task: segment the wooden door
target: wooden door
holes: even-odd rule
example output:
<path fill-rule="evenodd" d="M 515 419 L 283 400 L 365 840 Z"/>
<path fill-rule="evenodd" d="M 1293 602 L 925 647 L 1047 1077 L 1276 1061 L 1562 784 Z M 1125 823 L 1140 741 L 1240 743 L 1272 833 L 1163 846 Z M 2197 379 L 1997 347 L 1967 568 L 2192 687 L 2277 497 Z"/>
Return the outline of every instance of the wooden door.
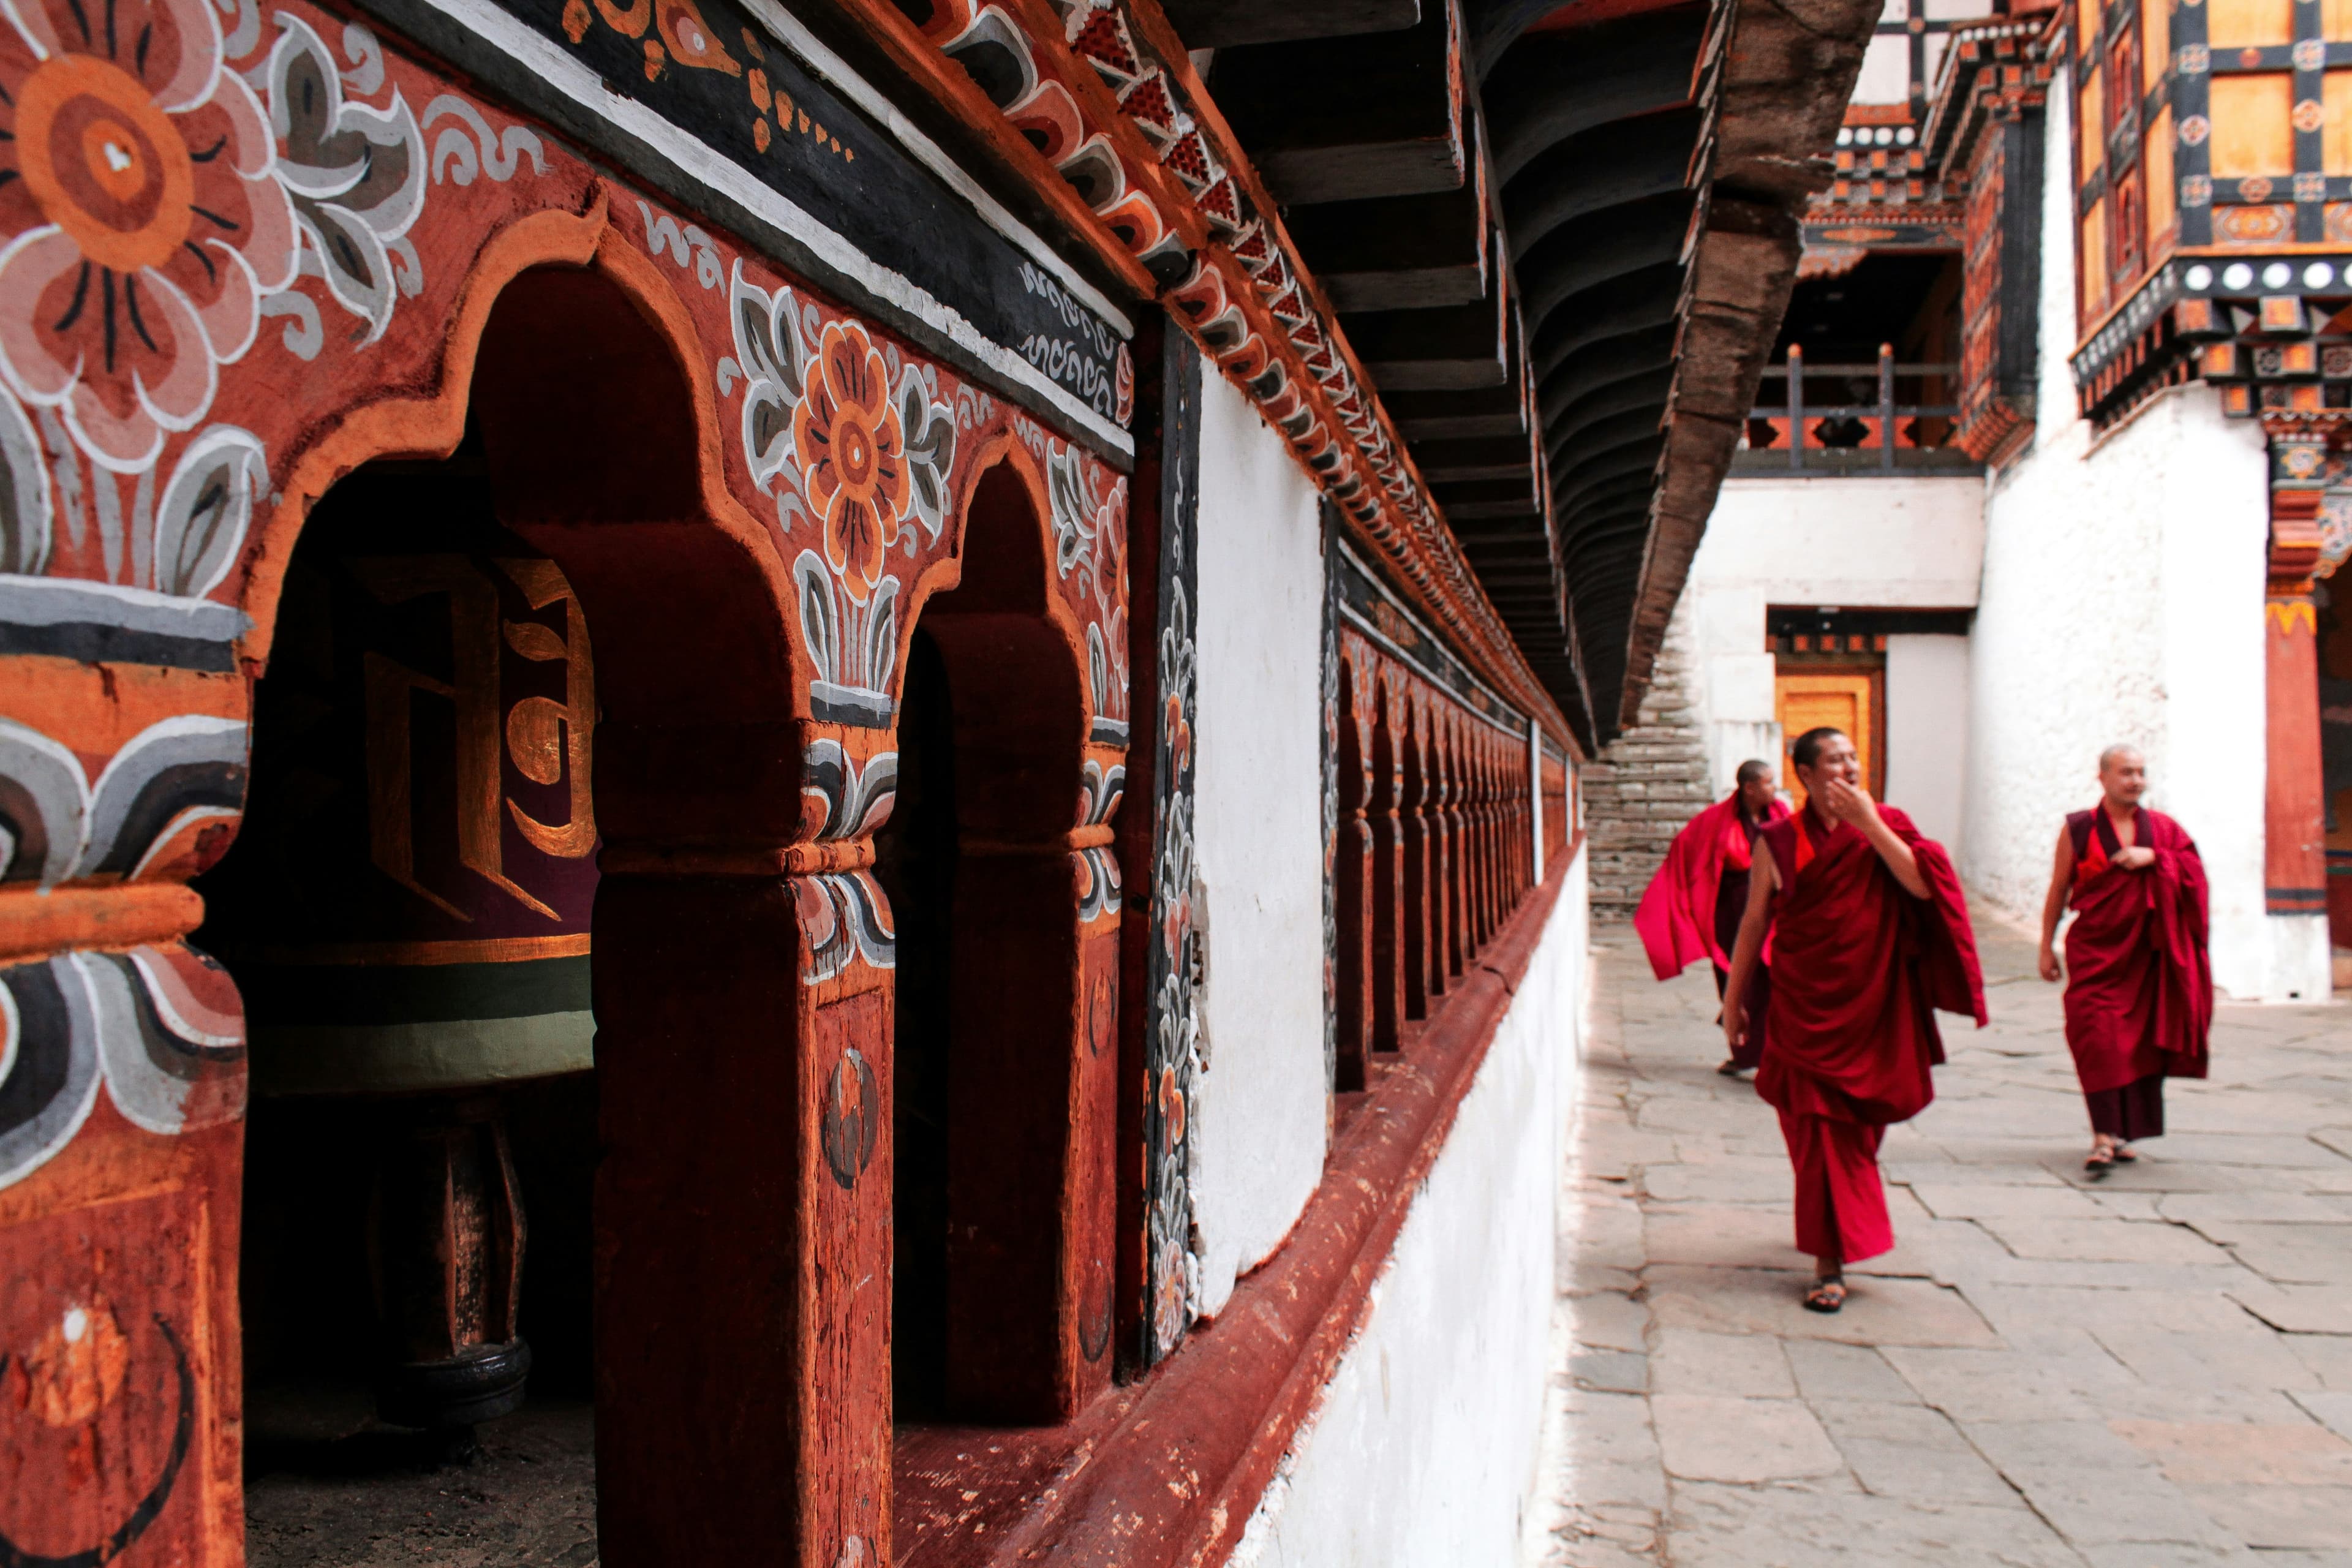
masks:
<path fill-rule="evenodd" d="M 1828 725 L 1850 735 L 1859 752 L 1863 778 L 1874 797 L 1884 795 L 1884 763 L 1879 719 L 1883 710 L 1883 671 L 1872 668 L 1783 669 L 1776 675 L 1776 714 L 1783 731 L 1783 784 L 1801 809 L 1806 794 L 1796 773 L 1790 751 L 1797 738 L 1811 729 Z"/>

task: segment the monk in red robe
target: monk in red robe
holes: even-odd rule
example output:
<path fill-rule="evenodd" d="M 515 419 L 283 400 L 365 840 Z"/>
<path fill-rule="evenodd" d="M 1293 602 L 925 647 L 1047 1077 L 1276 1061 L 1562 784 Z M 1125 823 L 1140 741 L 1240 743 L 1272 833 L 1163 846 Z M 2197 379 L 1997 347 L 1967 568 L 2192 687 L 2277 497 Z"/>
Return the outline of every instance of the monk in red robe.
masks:
<path fill-rule="evenodd" d="M 1764 830 L 1731 965 L 1729 995 L 1738 998 L 1769 936 L 1774 951 L 1772 1005 L 1764 1024 L 1758 1092 L 1777 1109 L 1795 1175 L 1795 1244 L 1817 1259 L 1805 1306 L 1834 1313 L 1846 1299 L 1842 1266 L 1887 1251 L 1895 1243 L 1876 1159 L 1885 1127 L 1917 1115 L 1934 1098 L 1930 1068 L 1945 1058 L 1933 1013 L 1937 1007 L 1987 1021 L 1980 972 L 1961 888 L 1947 851 L 1919 833 L 1904 812 L 1874 803 L 1864 789 L 1853 741 L 1835 729 L 1815 729 L 1798 738 L 1791 757 L 1808 797 L 1802 811 Z M 1735 1049 L 1751 1027 L 1744 1008 L 1727 1004 L 1723 1028 Z"/>
<path fill-rule="evenodd" d="M 1702 956 L 1712 961 L 1719 998 L 1725 994 L 1732 950 L 1748 900 L 1754 840 L 1766 826 L 1789 815 L 1778 795 L 1771 763 L 1752 759 L 1738 765 L 1734 793 L 1700 812 L 1676 836 L 1638 906 L 1633 923 L 1659 981 L 1671 980 Z M 1750 1019 L 1761 1022 L 1769 1002 L 1769 951 L 1762 954 L 1745 998 Z M 1756 1068 L 1763 1035 L 1751 1027 L 1751 1038 L 1717 1069 L 1729 1077 Z"/>
<path fill-rule="evenodd" d="M 2138 805 L 2147 784 L 2145 761 L 2137 750 L 2118 744 L 2101 753 L 2099 774 L 2104 800 L 2094 809 L 2070 814 L 2058 838 L 2042 927 L 2040 973 L 2046 982 L 2063 977 L 2053 939 L 2070 894 L 2075 917 L 2066 935 L 2064 1028 L 2089 1112 L 2094 1144 L 2084 1170 L 2093 1180 L 2105 1179 L 2116 1163 L 2137 1160 L 2131 1142 L 2163 1134 L 2163 1079 L 2205 1077 L 2214 997 L 2208 948 L 2209 891 L 2200 857 L 2192 840 L 2173 818 Z"/>

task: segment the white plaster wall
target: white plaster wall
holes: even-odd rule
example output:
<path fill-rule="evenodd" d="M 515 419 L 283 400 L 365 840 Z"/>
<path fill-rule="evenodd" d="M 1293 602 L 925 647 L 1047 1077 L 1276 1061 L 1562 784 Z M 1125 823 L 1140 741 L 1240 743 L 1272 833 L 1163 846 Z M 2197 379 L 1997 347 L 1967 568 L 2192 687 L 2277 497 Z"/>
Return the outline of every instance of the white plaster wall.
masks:
<path fill-rule="evenodd" d="M 2073 251 L 2066 182 L 2053 178 L 2044 191 L 2039 423 L 2032 450 L 1998 474 L 1988 493 L 1983 579 L 1975 629 L 1964 872 L 1978 889 L 2019 915 L 2038 913 L 2060 820 L 2095 799 L 2095 755 L 2106 743 L 2131 742 L 2148 756 L 2152 804 L 2179 817 L 2198 841 L 2211 880 L 2216 982 L 2237 997 L 2326 994 L 2326 954 L 2294 952 L 2295 931 L 2276 930 L 2263 908 L 2265 729 L 2263 626 L 2268 484 L 2262 434 L 2255 422 L 2224 420 L 2214 390 L 2196 384 L 2163 395 L 2094 450 L 2087 424 L 2075 417 L 2066 356 L 2074 342 Z M 2053 89 L 2047 121 L 2049 167 L 2067 168 L 2069 125 L 2064 90 Z"/>
<path fill-rule="evenodd" d="M 1691 582 L 1699 588 L 1733 587 L 1775 605 L 1797 605 L 1963 608 L 1976 604 L 1983 536 L 1983 480 L 1975 477 L 1740 477 L 1726 479 L 1692 568 Z M 1762 649 L 1760 622 L 1750 652 Z"/>
<path fill-rule="evenodd" d="M 1779 762 L 1782 740 L 1776 714 L 1774 660 L 1766 645 L 1767 612 L 1770 605 L 1960 609 L 1977 603 L 1983 536 L 1983 480 L 1973 477 L 1867 477 L 1731 478 L 1725 482 L 1695 561 L 1677 617 L 1687 625 L 1704 701 L 1710 773 L 1717 791 L 1730 789 L 1738 763 L 1753 756 Z M 1965 709 L 1952 706 L 1943 687 L 1931 682 L 1917 690 L 1938 707 L 1942 722 L 1965 723 Z M 1909 703 L 1889 673 L 1889 731 L 1907 727 L 1897 707 Z M 1896 792 L 1890 752 L 1889 796 L 1908 808 L 1909 799 Z M 1957 792 L 1946 818 L 1958 830 Z"/>
<path fill-rule="evenodd" d="M 1693 703 L 1702 722 L 1713 792 L 1720 795 L 1733 786 L 1739 763 L 1752 758 L 1777 762 L 1782 740 L 1776 715 L 1774 658 L 1765 647 L 1767 599 L 1762 590 L 1738 580 L 1700 582 L 1694 576 L 1676 605 L 1669 635 L 1681 628 L 1693 666 Z"/>
<path fill-rule="evenodd" d="M 1562 1142 L 1578 1079 L 1587 968 L 1586 856 L 1578 854 L 1540 942 L 1374 1291 L 1371 1312 L 1230 1559 L 1240 1568 L 1516 1568 L 1524 1517 L 1535 1505 L 1549 1362 Z"/>
<path fill-rule="evenodd" d="M 1198 575 L 1196 855 L 1207 958 L 1202 1068 L 1194 1104 L 1192 1189 L 1201 1248 L 1195 1304 L 1205 1316 L 1222 1310 L 1237 1277 L 1265 1259 L 1284 1239 L 1320 1176 L 1326 1148 L 1327 1106 L 1323 1029 L 1320 633 L 1324 574 L 1316 493 L 1278 437 L 1220 375 L 1203 376 Z"/>
<path fill-rule="evenodd" d="M 1886 797 L 1908 813 L 1922 832 L 1958 856 L 1963 851 L 1963 809 L 1969 734 L 1970 638 L 1958 635 L 1890 635 L 1886 640 Z"/>

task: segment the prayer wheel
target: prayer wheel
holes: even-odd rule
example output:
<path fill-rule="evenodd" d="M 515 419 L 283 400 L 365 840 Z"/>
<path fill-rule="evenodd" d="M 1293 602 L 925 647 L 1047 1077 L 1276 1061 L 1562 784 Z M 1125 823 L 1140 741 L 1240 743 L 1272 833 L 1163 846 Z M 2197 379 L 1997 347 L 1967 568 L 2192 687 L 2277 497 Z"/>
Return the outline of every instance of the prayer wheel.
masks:
<path fill-rule="evenodd" d="M 531 1358 L 516 1327 L 526 1223 L 499 1098 L 501 1088 L 593 1067 L 588 952 L 597 844 L 591 790 L 595 678 L 584 616 L 557 564 L 496 524 L 488 487 L 463 462 L 362 469 L 320 501 L 289 570 L 268 672 L 257 691 L 251 793 L 239 845 L 205 883 L 209 920 L 199 940 L 227 961 L 247 998 L 255 1090 L 269 1097 L 368 1096 L 377 1136 L 367 1231 L 380 1328 L 376 1403 L 383 1418 L 404 1426 L 460 1429 L 518 1407 Z"/>

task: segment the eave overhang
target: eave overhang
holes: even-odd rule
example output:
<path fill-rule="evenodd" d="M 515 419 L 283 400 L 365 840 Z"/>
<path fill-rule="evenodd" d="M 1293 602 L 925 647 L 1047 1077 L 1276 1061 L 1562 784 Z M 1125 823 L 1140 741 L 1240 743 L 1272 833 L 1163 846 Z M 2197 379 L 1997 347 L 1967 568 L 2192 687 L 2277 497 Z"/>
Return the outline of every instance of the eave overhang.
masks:
<path fill-rule="evenodd" d="M 1160 303 L 1277 430 L 1339 511 L 1359 548 L 1483 675 L 1559 736 L 1602 743 L 1634 709 L 1795 278 L 1801 205 L 1828 177 L 1828 148 L 1878 11 L 1877 0 L 1290 0 L 1280 8 L 1211 0 L 835 1 L 843 16 L 979 138 L 1109 279 Z"/>

